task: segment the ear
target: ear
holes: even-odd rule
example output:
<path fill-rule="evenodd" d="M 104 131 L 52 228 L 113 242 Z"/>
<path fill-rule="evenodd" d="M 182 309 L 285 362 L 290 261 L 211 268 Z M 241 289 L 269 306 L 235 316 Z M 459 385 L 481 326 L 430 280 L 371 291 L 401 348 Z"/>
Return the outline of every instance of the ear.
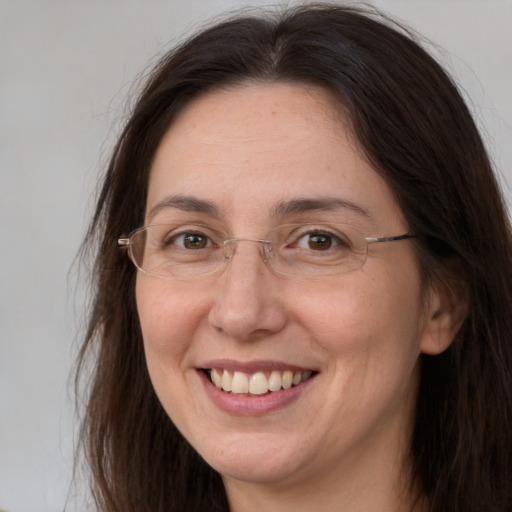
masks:
<path fill-rule="evenodd" d="M 439 282 L 432 286 L 428 294 L 428 300 L 426 307 L 425 329 L 422 338 L 420 348 L 422 353 L 430 355 L 436 355 L 441 353 L 449 347 L 459 331 L 466 316 L 468 311 L 468 294 L 465 286 L 460 283 L 456 283 L 452 282 Z"/>

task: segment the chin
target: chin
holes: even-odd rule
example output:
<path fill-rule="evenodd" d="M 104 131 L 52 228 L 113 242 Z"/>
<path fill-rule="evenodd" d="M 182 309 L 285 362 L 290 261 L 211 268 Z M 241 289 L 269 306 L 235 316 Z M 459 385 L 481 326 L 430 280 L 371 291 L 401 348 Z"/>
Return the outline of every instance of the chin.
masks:
<path fill-rule="evenodd" d="M 295 472 L 299 471 L 303 464 L 303 456 L 297 457 L 300 453 L 299 449 L 285 449 L 283 441 L 271 443 L 263 442 L 257 434 L 245 440 L 240 440 L 226 444 L 218 444 L 210 450 L 205 449 L 203 453 L 199 452 L 212 467 L 224 477 L 255 483 L 273 483 L 290 478 Z"/>

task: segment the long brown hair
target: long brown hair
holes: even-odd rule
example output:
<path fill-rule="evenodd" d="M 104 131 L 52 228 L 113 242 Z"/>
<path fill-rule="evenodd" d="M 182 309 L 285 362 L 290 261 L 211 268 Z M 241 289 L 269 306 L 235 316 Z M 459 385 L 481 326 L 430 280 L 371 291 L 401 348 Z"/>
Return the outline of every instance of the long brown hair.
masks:
<path fill-rule="evenodd" d="M 466 290 L 469 306 L 467 317 L 451 347 L 439 356 L 422 356 L 422 370 L 411 452 L 414 475 L 433 512 L 506 512 L 512 508 L 512 237 L 507 215 L 485 149 L 471 115 L 451 79 L 410 33 L 372 9 L 325 4 L 300 6 L 283 12 L 236 17 L 209 27 L 167 54 L 153 70 L 117 143 L 105 176 L 85 246 L 97 248 L 93 275 L 95 295 L 88 329 L 80 354 L 78 378 L 91 357 L 94 368 L 82 430 L 82 444 L 92 472 L 94 497 L 100 510 L 111 512 L 228 511 L 228 505 L 220 476 L 204 462 L 173 425 L 159 403 L 148 377 L 134 295 L 135 269 L 116 245 L 117 237 L 142 225 L 150 166 L 160 140 L 182 107 L 206 91 L 245 81 L 282 81 L 317 84 L 334 93 L 351 122 L 354 134 L 370 162 L 391 187 L 417 240 L 420 268 L 425 281 L 450 280 Z"/>

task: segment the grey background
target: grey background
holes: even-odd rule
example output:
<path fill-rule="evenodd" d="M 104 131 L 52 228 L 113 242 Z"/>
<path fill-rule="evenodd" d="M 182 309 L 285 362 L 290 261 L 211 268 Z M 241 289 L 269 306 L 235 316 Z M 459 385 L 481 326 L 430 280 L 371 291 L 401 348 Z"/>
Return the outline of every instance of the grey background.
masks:
<path fill-rule="evenodd" d="M 0 507 L 13 512 L 59 511 L 64 507 L 72 473 L 73 447 L 77 426 L 69 377 L 84 322 L 84 280 L 72 265 L 92 209 L 95 184 L 126 111 L 126 100 L 133 92 L 135 79 L 163 50 L 210 17 L 247 3 L 228 0 L 206 1 L 106 0 L 100 1 L 0 0 L 0 353 Z M 440 47 L 432 49 L 452 71 L 469 98 L 505 186 L 509 202 L 512 177 L 512 0 L 378 0 L 371 2 L 413 26 Z M 91 510 L 83 483 L 73 491 L 67 511 Z"/>

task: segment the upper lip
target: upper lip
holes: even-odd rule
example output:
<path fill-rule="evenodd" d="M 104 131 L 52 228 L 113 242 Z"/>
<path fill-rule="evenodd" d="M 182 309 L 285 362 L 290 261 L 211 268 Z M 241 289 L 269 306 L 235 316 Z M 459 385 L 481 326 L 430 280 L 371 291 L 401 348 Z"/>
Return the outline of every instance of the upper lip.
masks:
<path fill-rule="evenodd" d="M 270 360 L 239 361 L 230 359 L 218 359 L 205 362 L 198 367 L 203 370 L 214 369 L 221 369 L 236 372 L 234 371 L 250 374 L 258 372 L 267 372 L 275 370 L 279 370 L 283 371 L 287 370 L 295 372 L 308 371 L 315 371 L 314 368 L 288 363 L 282 361 Z"/>

